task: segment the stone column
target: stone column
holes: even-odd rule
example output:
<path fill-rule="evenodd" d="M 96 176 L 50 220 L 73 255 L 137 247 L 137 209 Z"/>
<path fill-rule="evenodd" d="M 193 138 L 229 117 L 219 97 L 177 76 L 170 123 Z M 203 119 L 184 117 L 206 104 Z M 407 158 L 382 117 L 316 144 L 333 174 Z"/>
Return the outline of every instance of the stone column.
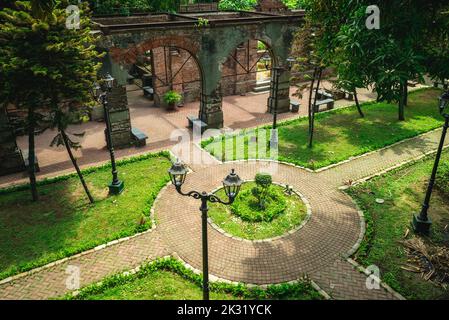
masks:
<path fill-rule="evenodd" d="M 123 148 L 131 146 L 132 142 L 131 127 L 130 116 L 127 99 L 126 89 L 123 85 L 118 87 L 114 87 L 108 95 L 108 102 L 111 125 L 111 133 L 112 141 L 114 148 Z"/>
<path fill-rule="evenodd" d="M 223 127 L 223 120 L 222 101 L 221 90 L 218 88 L 209 95 L 205 94 L 202 94 L 200 104 L 199 119 L 204 122 L 208 125 L 208 129 L 214 128 L 218 129 Z"/>
<path fill-rule="evenodd" d="M 290 71 L 286 70 L 273 70 L 271 77 L 270 91 L 270 95 L 268 99 L 268 112 L 273 114 L 275 106 L 275 99 L 277 98 L 278 101 L 277 106 L 277 114 L 287 112 L 290 110 L 290 99 L 289 95 L 290 85 Z M 279 82 L 277 88 L 278 86 L 278 90 L 276 93 L 276 84 L 277 80 Z M 279 77 L 276 76 L 276 72 L 281 72 Z"/>
<path fill-rule="evenodd" d="M 9 124 L 8 118 L 5 109 L 0 110 L 0 176 L 3 175 L 24 171 L 26 169 L 23 157 L 21 151 L 18 147 L 16 141 L 16 137 L 14 132 L 14 128 Z"/>

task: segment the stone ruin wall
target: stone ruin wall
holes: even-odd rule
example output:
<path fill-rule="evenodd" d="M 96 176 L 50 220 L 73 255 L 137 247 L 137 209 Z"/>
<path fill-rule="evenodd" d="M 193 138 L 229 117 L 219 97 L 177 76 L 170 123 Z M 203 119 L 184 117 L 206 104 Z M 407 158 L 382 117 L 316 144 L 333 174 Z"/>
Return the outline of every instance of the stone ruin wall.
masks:
<path fill-rule="evenodd" d="M 174 90 L 183 94 L 184 103 L 186 103 L 200 100 L 200 76 L 198 66 L 193 56 L 184 64 L 190 55 L 186 50 L 175 48 L 171 49 L 160 47 L 152 50 L 154 75 L 153 82 L 155 89 L 155 101 L 158 105 L 164 94 L 171 89 L 167 84 L 172 77 L 176 74 L 172 82 Z M 230 56 L 222 66 L 222 76 L 220 84 L 222 96 L 226 96 L 244 94 L 253 90 L 256 84 L 256 72 L 248 73 L 233 59 Z M 257 40 L 249 40 L 249 69 L 255 64 L 259 57 Z M 247 67 L 247 46 L 245 42 L 233 52 L 234 56 L 243 66 Z M 257 66 L 255 66 L 253 71 L 257 71 Z M 177 73 L 181 67 L 181 71 Z"/>

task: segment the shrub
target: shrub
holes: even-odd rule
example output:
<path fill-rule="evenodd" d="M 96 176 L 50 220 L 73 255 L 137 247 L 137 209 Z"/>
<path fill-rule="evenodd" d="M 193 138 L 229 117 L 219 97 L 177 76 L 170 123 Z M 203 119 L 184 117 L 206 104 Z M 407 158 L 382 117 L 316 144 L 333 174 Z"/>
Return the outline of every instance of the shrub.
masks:
<path fill-rule="evenodd" d="M 449 197 L 449 162 L 448 161 L 440 163 L 440 168 L 439 166 L 438 171 L 436 179 L 436 187 L 447 197 Z"/>
<path fill-rule="evenodd" d="M 269 222 L 284 212 L 287 207 L 287 202 L 284 194 L 275 188 L 269 187 L 267 190 L 264 201 L 264 206 L 261 208 L 258 198 L 253 196 L 252 195 L 254 189 L 242 191 L 230 208 L 232 213 L 240 217 L 242 220 L 250 222 L 260 222 L 264 221 Z"/>
<path fill-rule="evenodd" d="M 181 101 L 182 97 L 178 92 L 171 90 L 164 94 L 163 98 L 166 103 L 169 104 L 175 104 Z"/>
<path fill-rule="evenodd" d="M 267 196 L 269 191 L 269 189 L 272 183 L 272 178 L 270 174 L 263 173 L 260 173 L 256 174 L 255 179 L 256 187 L 252 188 L 251 192 L 254 197 L 257 198 L 259 206 L 261 209 L 265 209 L 265 204 L 267 200 Z"/>

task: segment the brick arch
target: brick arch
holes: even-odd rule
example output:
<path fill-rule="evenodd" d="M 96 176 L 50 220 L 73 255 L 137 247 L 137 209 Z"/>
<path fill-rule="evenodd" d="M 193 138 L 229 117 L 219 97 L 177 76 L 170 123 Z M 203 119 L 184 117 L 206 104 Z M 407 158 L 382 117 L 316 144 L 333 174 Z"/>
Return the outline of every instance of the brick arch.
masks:
<path fill-rule="evenodd" d="M 113 61 L 119 64 L 132 64 L 137 61 L 137 57 L 147 51 L 160 47 L 174 47 L 186 50 L 193 56 L 197 63 L 199 68 L 201 69 L 198 59 L 199 46 L 195 42 L 188 38 L 179 36 L 168 36 L 164 37 L 158 37 L 153 39 L 149 39 L 128 48 L 110 47 L 109 52 Z"/>

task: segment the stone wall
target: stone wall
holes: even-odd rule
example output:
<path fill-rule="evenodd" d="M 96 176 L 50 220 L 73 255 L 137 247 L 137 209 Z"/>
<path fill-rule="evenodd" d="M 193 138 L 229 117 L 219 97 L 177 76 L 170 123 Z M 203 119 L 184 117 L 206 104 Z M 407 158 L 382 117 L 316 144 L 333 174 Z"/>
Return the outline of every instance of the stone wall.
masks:
<path fill-rule="evenodd" d="M 130 116 L 127 99 L 126 88 L 122 86 L 118 87 L 114 87 L 108 95 L 108 101 L 109 113 L 111 125 L 111 131 L 112 143 L 114 147 L 119 148 L 129 147 L 132 143 L 131 128 Z"/>
<path fill-rule="evenodd" d="M 4 175 L 22 171 L 26 170 L 25 169 L 25 165 L 23 157 L 21 151 L 18 147 L 16 143 L 16 139 L 13 126 L 10 125 L 8 119 L 7 115 L 4 109 L 0 109 L 0 175 Z"/>

